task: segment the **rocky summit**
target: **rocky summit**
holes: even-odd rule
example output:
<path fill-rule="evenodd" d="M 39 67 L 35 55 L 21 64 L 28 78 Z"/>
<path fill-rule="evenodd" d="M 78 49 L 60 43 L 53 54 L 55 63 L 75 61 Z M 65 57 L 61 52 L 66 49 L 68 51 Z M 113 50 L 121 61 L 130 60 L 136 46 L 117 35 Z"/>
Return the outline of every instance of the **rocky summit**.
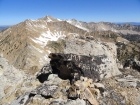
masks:
<path fill-rule="evenodd" d="M 0 78 L 1 82 L 0 87 L 0 105 L 140 105 L 140 36 L 140 26 L 136 26 L 128 24 L 121 25 L 113 23 L 105 22 L 93 23 L 95 22 L 85 23 L 87 22 L 78 21 L 74 19 L 70 20 L 63 20 L 48 16 L 34 20 L 27 19 L 23 22 L 0 31 Z"/>

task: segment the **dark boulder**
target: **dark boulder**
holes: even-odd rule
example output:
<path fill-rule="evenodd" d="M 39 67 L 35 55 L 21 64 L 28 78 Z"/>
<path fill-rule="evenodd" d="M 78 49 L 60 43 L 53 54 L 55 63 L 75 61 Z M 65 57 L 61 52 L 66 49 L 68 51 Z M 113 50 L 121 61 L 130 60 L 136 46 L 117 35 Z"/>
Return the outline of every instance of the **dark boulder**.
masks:
<path fill-rule="evenodd" d="M 69 79 L 73 81 L 73 80 L 77 80 L 81 77 L 79 76 L 83 76 L 91 78 L 95 81 L 96 81 L 100 80 L 100 76 L 98 72 L 94 69 L 97 69 L 97 66 L 94 66 L 97 64 L 98 65 L 102 63 L 101 59 L 98 56 L 97 62 L 95 59 L 93 60 L 92 56 L 79 55 L 73 54 L 65 54 L 55 53 L 51 53 L 49 56 L 49 58 L 51 58 L 50 64 L 52 68 L 53 71 L 51 72 L 58 74 L 60 78 L 65 79 Z"/>
<path fill-rule="evenodd" d="M 58 76 L 62 79 L 68 79 L 72 82 L 79 80 L 80 76 L 89 77 L 87 78 L 92 78 L 94 82 L 95 82 L 99 81 L 105 78 L 108 78 L 112 76 L 120 74 L 120 71 L 116 68 L 114 66 L 115 64 L 116 63 L 111 61 L 108 56 L 104 55 L 92 56 L 94 55 L 85 56 L 87 55 L 78 55 L 70 53 L 70 54 L 55 53 L 51 53 L 50 55 L 49 53 L 49 58 L 51 59 L 49 64 L 43 67 L 39 73 L 38 72 L 37 78 L 43 83 L 46 79 L 47 81 L 48 74 L 52 73 L 54 74 L 58 74 Z"/>

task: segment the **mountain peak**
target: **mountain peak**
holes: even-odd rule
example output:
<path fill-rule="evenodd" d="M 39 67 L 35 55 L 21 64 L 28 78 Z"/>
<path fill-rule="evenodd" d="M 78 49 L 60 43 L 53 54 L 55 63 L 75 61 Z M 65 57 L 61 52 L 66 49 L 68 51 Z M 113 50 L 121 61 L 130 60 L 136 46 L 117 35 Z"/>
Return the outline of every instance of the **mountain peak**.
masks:
<path fill-rule="evenodd" d="M 58 22 L 63 20 L 59 19 L 53 17 L 49 15 L 46 16 L 40 19 L 43 20 L 44 20 L 48 22 Z"/>
<path fill-rule="evenodd" d="M 70 20 L 73 21 L 77 22 L 77 20 L 73 18 L 73 19 Z"/>

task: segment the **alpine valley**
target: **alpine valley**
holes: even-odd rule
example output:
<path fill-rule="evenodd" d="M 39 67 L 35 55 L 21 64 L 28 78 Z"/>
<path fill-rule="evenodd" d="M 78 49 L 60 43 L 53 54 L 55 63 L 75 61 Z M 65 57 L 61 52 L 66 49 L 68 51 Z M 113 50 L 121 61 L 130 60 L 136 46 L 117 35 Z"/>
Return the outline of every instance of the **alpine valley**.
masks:
<path fill-rule="evenodd" d="M 97 23 L 93 22 L 88 22 L 90 23 L 79 21 L 74 19 L 70 20 L 63 20 L 48 16 L 34 20 L 29 19 L 18 24 L 8 27 L 7 27 L 0 31 L 0 82 L 1 80 L 0 89 L 0 105 L 140 105 L 140 25 L 134 25 L 127 23 L 123 24 L 106 22 L 101 22 Z"/>

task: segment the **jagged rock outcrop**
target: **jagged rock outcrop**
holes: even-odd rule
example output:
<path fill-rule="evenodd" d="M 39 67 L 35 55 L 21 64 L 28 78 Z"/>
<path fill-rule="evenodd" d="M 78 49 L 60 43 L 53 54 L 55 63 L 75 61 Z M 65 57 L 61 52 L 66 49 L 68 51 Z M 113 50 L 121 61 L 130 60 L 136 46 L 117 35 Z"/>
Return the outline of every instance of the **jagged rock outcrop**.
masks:
<path fill-rule="evenodd" d="M 43 95 L 42 96 L 47 98 L 48 97 L 58 98 L 61 97 L 62 99 L 66 99 L 66 94 L 67 94 L 66 92 L 70 86 L 70 82 L 68 80 L 64 80 L 60 79 L 57 75 L 53 74 L 50 74 L 47 80 L 40 86 L 35 89 L 36 90 L 31 91 L 31 94 Z"/>
<path fill-rule="evenodd" d="M 101 95 L 99 89 L 98 84 L 93 84 L 92 79 L 88 79 L 88 78 L 81 77 L 81 79 L 77 81 L 72 85 L 70 85 L 70 81 L 68 80 L 63 80 L 59 78 L 56 74 L 50 74 L 47 80 L 41 85 L 35 89 L 30 92 L 27 92 L 21 96 L 16 100 L 13 103 L 12 101 L 12 105 L 23 105 L 25 104 L 30 105 L 40 103 L 43 101 L 44 105 L 45 104 L 44 102 L 49 105 L 60 105 L 58 104 L 65 105 L 75 105 L 79 104 L 84 105 L 88 105 L 85 100 L 86 100 L 92 105 L 98 105 L 98 101 L 97 101 L 95 96 L 97 95 L 98 99 Z M 74 96 L 75 99 L 73 100 L 70 99 L 72 98 L 71 95 L 72 97 L 74 93 L 77 97 Z M 37 100 L 39 101 L 35 101 L 35 99 Z M 44 101 L 45 99 L 48 101 Z M 103 86 L 102 88 L 104 88 Z"/>

